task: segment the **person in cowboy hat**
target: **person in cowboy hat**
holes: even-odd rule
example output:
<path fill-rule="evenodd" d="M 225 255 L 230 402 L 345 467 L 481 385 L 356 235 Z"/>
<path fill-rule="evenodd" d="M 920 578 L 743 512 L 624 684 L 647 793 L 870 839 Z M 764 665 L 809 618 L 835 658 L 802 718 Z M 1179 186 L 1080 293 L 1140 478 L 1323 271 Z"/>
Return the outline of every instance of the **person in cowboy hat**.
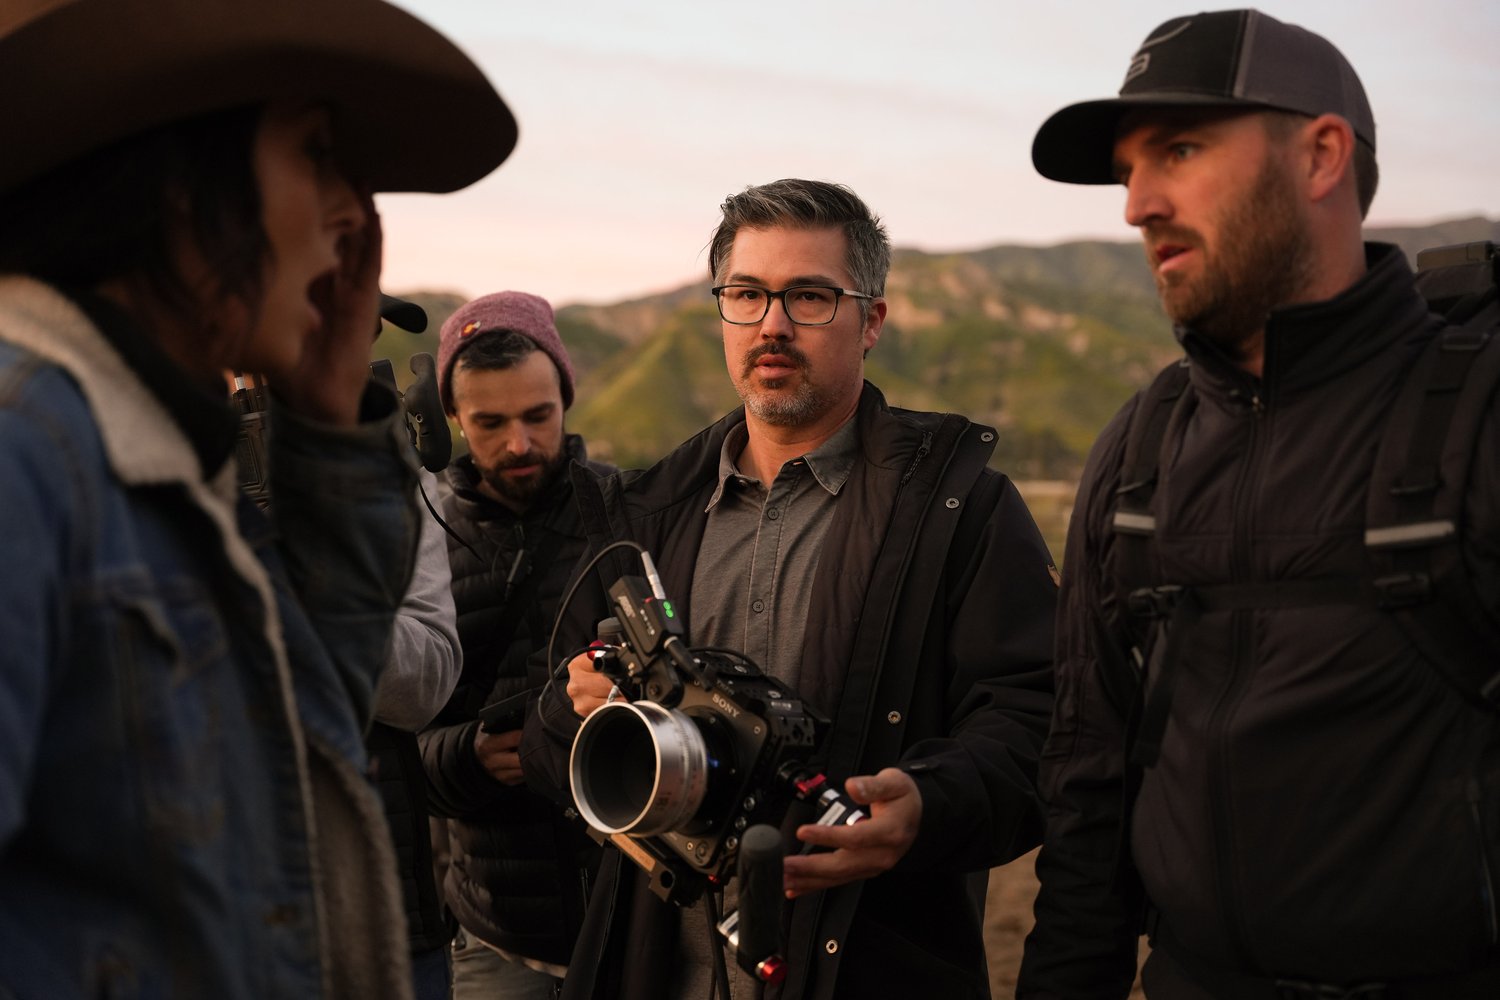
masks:
<path fill-rule="evenodd" d="M 0 542 L 0 753 L 0 994 L 17 997 L 409 997 L 411 986 L 393 854 L 360 746 L 393 616 L 409 574 L 416 524 L 410 468 L 393 395 L 366 385 L 370 332 L 376 325 L 381 234 L 372 191 L 455 191 L 492 171 L 515 145 L 516 123 L 494 88 L 462 52 L 428 25 L 378 0 L 2 0 L 0 18 L 0 502 L 6 523 Z M 235 420 L 219 381 L 222 370 L 264 373 L 272 386 L 269 519 L 235 489 Z M 427 152 L 459 130 L 468 140 L 440 157 Z"/>

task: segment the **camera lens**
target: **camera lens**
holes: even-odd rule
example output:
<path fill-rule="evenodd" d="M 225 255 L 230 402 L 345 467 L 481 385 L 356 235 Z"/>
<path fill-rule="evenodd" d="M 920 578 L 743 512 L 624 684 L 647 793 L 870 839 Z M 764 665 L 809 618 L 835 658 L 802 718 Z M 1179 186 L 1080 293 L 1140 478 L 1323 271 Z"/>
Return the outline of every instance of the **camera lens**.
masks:
<path fill-rule="evenodd" d="M 710 756 L 702 732 L 686 714 L 646 701 L 633 703 L 617 702 L 598 707 L 585 721 L 576 736 L 570 759 L 570 781 L 577 808 L 591 826 L 604 832 L 647 836 L 675 830 L 689 821 L 704 800 L 709 778 Z"/>

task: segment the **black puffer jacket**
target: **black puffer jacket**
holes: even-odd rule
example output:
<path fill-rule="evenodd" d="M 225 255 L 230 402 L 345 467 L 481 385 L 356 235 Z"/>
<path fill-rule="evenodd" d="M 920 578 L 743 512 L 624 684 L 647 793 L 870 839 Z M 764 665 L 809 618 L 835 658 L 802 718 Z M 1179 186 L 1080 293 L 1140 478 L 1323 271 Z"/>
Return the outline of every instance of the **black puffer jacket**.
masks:
<path fill-rule="evenodd" d="M 878 390 L 867 384 L 858 411 L 860 452 L 828 528 L 806 624 L 801 694 L 834 720 L 824 746 L 828 775 L 836 782 L 898 764 L 911 774 L 923 797 L 919 837 L 896 868 L 877 878 L 801 897 L 788 908 L 788 980 L 769 995 L 790 997 L 988 997 L 988 985 L 977 901 L 988 868 L 1029 850 L 1041 834 L 1032 776 L 1051 706 L 1051 628 L 1056 591 L 1045 546 L 1014 485 L 986 466 L 995 433 L 954 415 L 890 410 Z M 622 534 L 648 547 L 691 638 L 692 582 L 724 437 L 744 416 L 738 410 L 680 447 L 650 471 L 609 478 L 580 498 L 593 545 Z M 636 868 L 610 849 L 564 990 L 564 997 L 661 999 L 677 939 L 677 910 L 652 896 Z M 528 774 L 566 796 L 568 751 L 578 722 L 561 691 L 529 721 L 521 754 Z M 587 640 L 603 613 L 603 586 L 584 586 L 562 625 L 574 644 Z M 605 558 L 599 584 L 639 566 Z M 820 702 L 818 692 L 841 691 L 836 703 Z"/>
<path fill-rule="evenodd" d="M 567 964 L 599 851 L 580 821 L 524 786 L 503 786 L 480 766 L 473 749 L 479 708 L 511 694 L 540 687 L 545 678 L 539 665 L 528 675 L 527 659 L 546 642 L 562 592 L 585 543 L 567 475 L 520 516 L 478 491 L 478 473 L 466 455 L 448 468 L 444 518 L 477 551 L 479 558 L 450 537 L 449 548 L 464 667 L 457 689 L 433 725 L 420 738 L 432 812 L 449 818 L 451 858 L 443 889 L 446 902 L 465 930 L 510 953 L 559 965 Z M 570 457 L 602 475 L 613 467 L 587 461 L 582 439 L 572 434 L 566 439 Z M 524 601 L 518 615 L 506 602 Z"/>
<path fill-rule="evenodd" d="M 1158 919 L 1154 944 L 1186 969 L 1339 984 L 1445 975 L 1497 961 L 1494 877 L 1500 873 L 1500 724 L 1450 688 L 1389 614 L 1366 602 L 1209 612 L 1186 634 L 1158 764 L 1145 772 L 1130 826 L 1130 858 Z M 1396 392 L 1417 354 L 1441 326 L 1428 312 L 1396 247 L 1371 245 L 1367 276 L 1333 300 L 1276 312 L 1267 327 L 1263 379 L 1250 377 L 1188 331 L 1182 335 L 1191 363 L 1192 410 L 1168 426 L 1154 503 L 1161 582 L 1192 586 L 1371 576 L 1362 536 L 1371 466 Z M 1110 525 L 1131 403 L 1104 432 L 1090 459 L 1069 538 L 1058 654 L 1058 706 L 1041 769 L 1050 825 L 1039 863 L 1042 886 L 1018 995 L 1029 998 L 1123 998 L 1134 970 L 1141 912 L 1128 877 L 1115 880 L 1127 697 L 1104 647 L 1123 631 L 1112 582 L 1118 547 Z M 1465 531 L 1477 587 L 1500 611 L 1499 415 L 1491 414 L 1477 447 Z"/>

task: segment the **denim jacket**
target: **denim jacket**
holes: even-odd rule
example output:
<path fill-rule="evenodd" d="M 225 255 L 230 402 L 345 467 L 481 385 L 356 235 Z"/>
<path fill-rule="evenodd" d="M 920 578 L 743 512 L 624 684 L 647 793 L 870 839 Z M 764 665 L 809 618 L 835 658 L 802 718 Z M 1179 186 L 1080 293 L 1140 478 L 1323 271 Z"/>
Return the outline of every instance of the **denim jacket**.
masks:
<path fill-rule="evenodd" d="M 361 737 L 417 531 L 410 477 L 393 415 L 348 431 L 319 427 L 273 409 L 270 459 L 275 503 L 269 520 L 238 493 L 233 462 L 205 482 L 193 449 L 159 403 L 71 302 L 35 280 L 0 277 L 0 997 L 63 999 L 78 997 L 404 997 L 410 994 L 404 924 L 387 827 L 365 774 Z"/>

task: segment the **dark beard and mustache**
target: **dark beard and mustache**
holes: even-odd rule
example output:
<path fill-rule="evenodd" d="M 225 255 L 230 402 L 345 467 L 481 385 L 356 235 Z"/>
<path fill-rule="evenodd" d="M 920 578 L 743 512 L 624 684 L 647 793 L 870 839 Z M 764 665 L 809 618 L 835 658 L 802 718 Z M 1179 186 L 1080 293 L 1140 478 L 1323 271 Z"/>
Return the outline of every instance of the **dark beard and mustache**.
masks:
<path fill-rule="evenodd" d="M 776 426 L 798 426 L 820 415 L 829 405 L 826 395 L 811 378 L 806 356 L 791 343 L 763 343 L 745 353 L 740 376 L 735 382 L 735 386 L 747 409 L 765 424 Z M 802 377 L 791 396 L 761 397 L 752 379 L 756 363 L 760 358 L 773 354 L 786 358 L 801 372 Z M 766 379 L 764 385 L 770 389 L 779 388 L 784 379 Z"/>
<path fill-rule="evenodd" d="M 549 489 L 561 474 L 569 460 L 566 449 L 562 449 L 556 454 L 551 456 L 534 451 L 487 466 L 474 465 L 484 482 L 495 494 L 523 510 L 534 500 Z M 538 473 L 523 480 L 509 478 L 503 475 L 505 470 L 537 464 L 541 468 Z"/>
<path fill-rule="evenodd" d="M 1272 157 L 1266 158 L 1252 185 L 1222 210 L 1216 224 L 1220 244 L 1209 251 L 1200 234 L 1188 228 L 1165 224 L 1147 227 L 1143 233 L 1148 248 L 1167 242 L 1195 249 L 1203 256 L 1201 273 L 1194 276 L 1155 273 L 1158 294 L 1172 322 L 1190 328 L 1236 356 L 1244 356 L 1249 343 L 1262 332 L 1271 311 L 1294 301 L 1311 279 L 1311 248 L 1289 173 Z"/>

